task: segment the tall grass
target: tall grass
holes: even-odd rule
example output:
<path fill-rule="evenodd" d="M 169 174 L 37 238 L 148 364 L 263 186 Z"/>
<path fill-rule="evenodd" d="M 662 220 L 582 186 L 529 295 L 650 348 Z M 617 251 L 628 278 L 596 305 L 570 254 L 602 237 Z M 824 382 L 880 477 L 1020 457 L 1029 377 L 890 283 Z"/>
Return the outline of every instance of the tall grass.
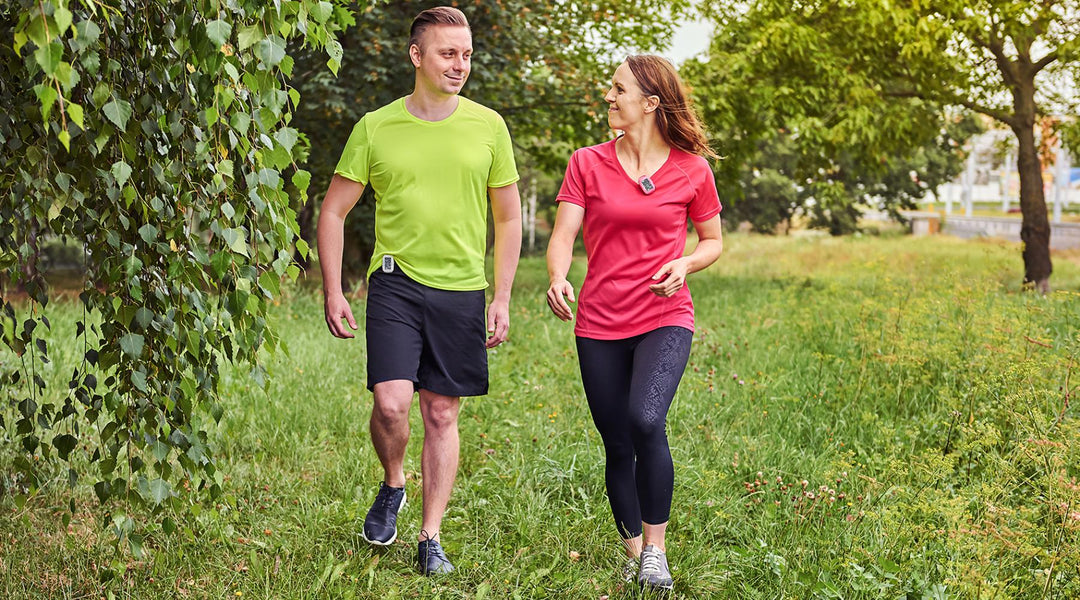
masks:
<path fill-rule="evenodd" d="M 699 322 L 690 363 L 668 421 L 677 483 L 667 546 L 679 598 L 1080 598 L 1080 429 L 1075 420 L 1080 364 L 1080 267 L 1059 259 L 1053 281 L 1059 291 L 1046 298 L 1019 291 L 1020 256 L 1015 246 L 938 238 L 812 239 L 730 236 L 718 265 L 690 278 Z M 407 463 L 409 505 L 401 515 L 401 540 L 387 550 L 368 547 L 357 534 L 382 474 L 366 433 L 371 396 L 364 389 L 364 343 L 333 340 L 325 330 L 319 297 L 297 288 L 275 312 L 290 354 L 268 357 L 271 382 L 263 391 L 242 372 L 228 374 L 222 392 L 227 416 L 214 432 L 227 482 L 226 497 L 172 537 L 156 532 L 147 540 L 148 557 L 115 559 L 86 496 L 67 534 L 58 517 L 68 502 L 64 493 L 47 491 L 20 508 L 4 497 L 0 519 L 0 585 L 8 597 L 255 598 L 634 598 L 640 594 L 617 581 L 622 555 L 603 490 L 603 450 L 583 400 L 570 326 L 550 317 L 543 300 L 546 278 L 541 259 L 523 260 L 514 291 L 511 342 L 491 352 L 491 395 L 464 401 L 461 416 L 461 468 L 443 528 L 444 545 L 459 570 L 438 582 L 416 576 L 413 563 L 419 518 L 419 454 L 422 425 L 415 410 Z M 71 338 L 75 308 L 57 306 L 50 349 Z M 67 356 L 54 350 L 56 381 L 62 380 Z M 118 575 L 104 584 L 98 580 L 107 569 Z M 583 269 L 577 264 L 570 278 L 579 282 Z"/>

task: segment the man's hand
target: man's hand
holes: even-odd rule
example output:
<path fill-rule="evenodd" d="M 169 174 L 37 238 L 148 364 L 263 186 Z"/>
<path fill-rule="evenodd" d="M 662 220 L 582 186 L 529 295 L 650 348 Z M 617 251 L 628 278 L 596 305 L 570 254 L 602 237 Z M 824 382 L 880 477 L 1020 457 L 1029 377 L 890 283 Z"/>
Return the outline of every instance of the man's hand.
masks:
<path fill-rule="evenodd" d="M 496 347 L 508 339 L 509 323 L 509 301 L 501 301 L 497 299 L 492 301 L 487 310 L 487 329 L 490 334 L 486 342 L 486 348 L 490 349 Z"/>
<path fill-rule="evenodd" d="M 565 279 L 561 279 L 552 282 L 547 292 L 547 303 L 554 314 L 563 321 L 568 321 L 573 319 L 573 313 L 567 301 L 571 302 L 575 302 L 574 290 L 572 285 Z"/>
<path fill-rule="evenodd" d="M 658 282 L 650 285 L 649 288 L 651 292 L 658 296 L 667 298 L 672 296 L 680 290 L 684 285 L 689 266 L 686 256 L 666 263 L 651 279 Z"/>
<path fill-rule="evenodd" d="M 341 321 L 345 319 L 351 329 L 355 331 L 358 327 L 350 306 L 343 294 L 328 294 L 325 299 L 324 304 L 324 311 L 325 317 L 329 330 L 335 337 L 347 339 L 355 337 L 352 333 L 345 328 Z"/>

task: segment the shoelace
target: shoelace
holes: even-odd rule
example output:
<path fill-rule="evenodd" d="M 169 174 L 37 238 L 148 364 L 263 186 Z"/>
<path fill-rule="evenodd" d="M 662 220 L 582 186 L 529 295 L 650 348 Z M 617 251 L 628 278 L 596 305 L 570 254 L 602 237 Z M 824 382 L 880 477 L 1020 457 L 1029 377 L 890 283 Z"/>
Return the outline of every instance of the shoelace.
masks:
<path fill-rule="evenodd" d="M 659 553 L 642 553 L 641 558 L 641 563 L 640 572 L 647 574 L 660 574 L 661 570 L 661 558 L 663 555 Z"/>
<path fill-rule="evenodd" d="M 377 499 L 383 508 L 389 510 L 394 508 L 396 503 L 394 489 L 387 486 L 380 490 L 380 492 Z"/>
<path fill-rule="evenodd" d="M 440 543 L 429 536 L 426 531 L 421 530 L 420 535 L 426 538 L 427 543 L 426 548 L 426 552 L 427 556 L 424 558 L 428 558 L 433 556 L 443 561 L 449 562 L 445 555 Z"/>

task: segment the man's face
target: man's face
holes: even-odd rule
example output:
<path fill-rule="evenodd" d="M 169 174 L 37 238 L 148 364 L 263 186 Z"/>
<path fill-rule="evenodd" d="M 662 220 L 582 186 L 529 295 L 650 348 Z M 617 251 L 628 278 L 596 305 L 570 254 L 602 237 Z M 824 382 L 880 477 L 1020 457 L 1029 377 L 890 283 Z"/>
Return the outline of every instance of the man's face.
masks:
<path fill-rule="evenodd" d="M 410 57 L 417 70 L 419 83 L 429 90 L 447 95 L 454 95 L 460 92 L 471 70 L 472 43 L 470 30 L 465 27 L 440 25 L 428 28 L 422 35 L 420 40 L 422 49 L 415 44 L 410 47 Z"/>

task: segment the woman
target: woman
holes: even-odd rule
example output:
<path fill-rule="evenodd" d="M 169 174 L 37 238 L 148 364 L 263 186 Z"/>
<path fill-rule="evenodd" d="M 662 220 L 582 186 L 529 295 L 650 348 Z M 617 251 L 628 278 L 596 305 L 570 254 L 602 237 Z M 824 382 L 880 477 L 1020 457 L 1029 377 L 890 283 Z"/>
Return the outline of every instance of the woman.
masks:
<path fill-rule="evenodd" d="M 668 591 L 674 587 L 665 553 L 665 533 L 671 507 L 674 472 L 665 430 L 666 416 L 688 359 L 694 323 L 693 305 L 684 278 L 712 264 L 722 252 L 720 205 L 712 172 L 704 156 L 715 157 L 673 66 L 662 57 L 642 55 L 630 57 L 616 69 L 606 100 L 610 127 L 623 133 L 614 140 L 574 152 L 557 199 L 559 206 L 547 253 L 550 284 L 546 299 L 554 314 L 565 322 L 573 319 L 574 286 L 566 280 L 575 238 L 583 225 L 588 268 L 578 304 L 575 332 L 583 385 L 595 424 L 604 442 L 606 457 L 606 488 L 615 521 L 629 557 L 628 579 L 636 566 L 639 585 Z M 699 241 L 692 253 L 684 257 L 688 216 L 696 229 Z"/>

